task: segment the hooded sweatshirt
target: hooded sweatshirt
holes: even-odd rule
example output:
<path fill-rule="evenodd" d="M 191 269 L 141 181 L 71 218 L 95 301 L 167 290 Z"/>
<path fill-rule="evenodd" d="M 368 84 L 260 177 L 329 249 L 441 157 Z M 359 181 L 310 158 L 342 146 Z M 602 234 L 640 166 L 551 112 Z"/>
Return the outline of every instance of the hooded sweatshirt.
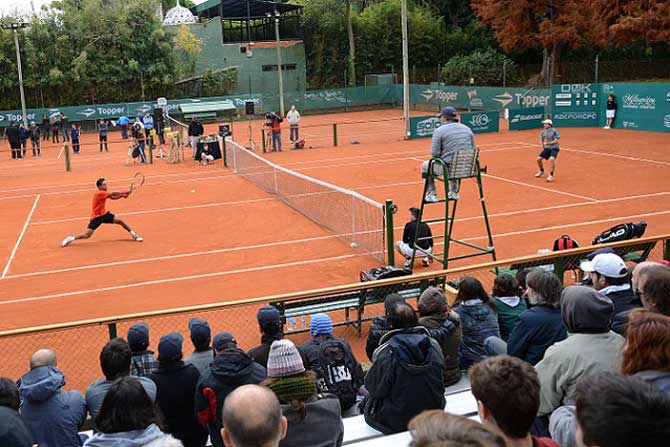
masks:
<path fill-rule="evenodd" d="M 500 337 L 499 326 L 496 312 L 487 304 L 477 299 L 462 302 L 455 307 L 454 311 L 460 315 L 463 335 L 459 351 L 460 365 L 461 369 L 467 369 L 472 365 L 483 359 L 487 356 L 484 346 L 484 340 L 491 336 Z"/>
<path fill-rule="evenodd" d="M 382 345 L 375 351 L 372 366 L 365 378 L 365 385 L 369 393 L 364 412 L 365 421 L 372 427 L 386 434 L 397 433 L 407 430 L 407 425 L 412 418 L 425 410 L 434 409 L 443 409 L 445 405 L 443 372 L 444 368 L 444 358 L 439 344 L 429 336 L 427 330 L 421 326 L 406 330 L 395 330 L 388 333 L 381 340 Z"/>
<path fill-rule="evenodd" d="M 215 447 L 223 447 L 223 441 L 220 435 L 220 431 L 222 427 L 222 407 L 226 397 L 239 386 L 249 384 L 258 384 L 266 378 L 266 369 L 255 361 L 240 349 L 236 348 L 231 348 L 218 353 L 209 368 L 203 372 L 196 387 L 195 409 L 199 422 L 203 425 L 208 424 L 212 443 Z"/>
<path fill-rule="evenodd" d="M 84 443 L 84 447 L 184 447 L 181 442 L 169 435 L 162 432 L 155 424 L 151 424 L 146 428 L 142 430 L 135 430 L 126 432 L 110 433 L 96 433 Z"/>
<path fill-rule="evenodd" d="M 539 416 L 548 415 L 561 405 L 575 405 L 576 387 L 577 383 L 582 376 L 603 371 L 619 371 L 621 367 L 621 353 L 624 343 L 624 338 L 608 329 L 614 310 L 611 300 L 588 286 L 571 286 L 564 289 L 561 298 L 561 315 L 568 334 L 566 339 L 548 348 L 543 359 L 535 367 L 541 383 Z"/>
<path fill-rule="evenodd" d="M 295 126 L 293 125 L 298 125 L 300 121 L 300 113 L 294 108 L 296 107 L 292 107 L 287 114 L 287 119 L 290 125 Z"/>
<path fill-rule="evenodd" d="M 42 447 L 76 447 L 80 446 L 78 431 L 85 419 L 86 413 L 86 407 L 84 399 L 78 391 L 62 391 L 61 389 L 65 384 L 65 378 L 62 372 L 51 366 L 41 366 L 32 369 L 19 380 L 19 391 L 22 403 L 21 410 L 21 416 L 31 433 L 34 441 Z"/>
<path fill-rule="evenodd" d="M 32 447 L 33 443 L 31 435 L 26 427 L 17 411 L 11 408 L 0 406 L 0 445 L 4 447 Z"/>

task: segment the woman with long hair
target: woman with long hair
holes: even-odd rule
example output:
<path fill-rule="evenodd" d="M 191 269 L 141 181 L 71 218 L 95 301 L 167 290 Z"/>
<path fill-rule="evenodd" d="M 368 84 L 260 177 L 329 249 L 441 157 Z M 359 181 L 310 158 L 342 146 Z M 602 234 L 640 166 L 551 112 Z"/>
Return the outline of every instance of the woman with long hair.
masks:
<path fill-rule="evenodd" d="M 629 320 L 626 331 L 626 344 L 623 352 L 622 373 L 629 375 L 634 375 L 657 386 L 661 391 L 670 392 L 670 317 L 644 309 L 635 309 L 629 313 Z"/>
<path fill-rule="evenodd" d="M 466 276 L 458 282 L 458 293 L 454 305 L 454 311 L 460 316 L 463 335 L 459 350 L 460 369 L 466 369 L 487 356 L 483 341 L 489 337 L 500 337 L 498 321 L 493 302 L 485 290 L 481 282 L 475 278 Z"/>

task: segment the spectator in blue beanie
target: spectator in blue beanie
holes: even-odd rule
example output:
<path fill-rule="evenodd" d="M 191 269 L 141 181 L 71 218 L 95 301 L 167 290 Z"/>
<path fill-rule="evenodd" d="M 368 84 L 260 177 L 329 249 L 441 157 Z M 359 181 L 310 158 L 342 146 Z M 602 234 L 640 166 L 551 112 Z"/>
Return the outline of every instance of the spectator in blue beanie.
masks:
<path fill-rule="evenodd" d="M 158 368 L 158 363 L 154 356 L 153 351 L 148 350 L 149 344 L 149 326 L 142 322 L 131 326 L 128 331 L 128 342 L 133 353 L 131 364 L 131 375 L 136 376 L 148 376 Z"/>

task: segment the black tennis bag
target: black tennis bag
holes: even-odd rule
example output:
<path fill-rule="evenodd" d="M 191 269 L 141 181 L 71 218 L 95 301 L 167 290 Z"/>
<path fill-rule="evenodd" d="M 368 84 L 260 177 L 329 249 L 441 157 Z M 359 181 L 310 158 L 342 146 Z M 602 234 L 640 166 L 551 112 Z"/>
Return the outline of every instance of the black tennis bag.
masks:
<path fill-rule="evenodd" d="M 631 222 L 617 225 L 599 234 L 593 241 L 593 245 L 602 244 L 613 242 L 622 241 L 641 237 L 645 233 L 647 225 L 645 221 L 635 223 Z"/>
<path fill-rule="evenodd" d="M 364 282 L 407 276 L 411 275 L 412 271 L 409 269 L 392 266 L 382 266 L 382 267 L 370 269 L 371 270 L 364 270 L 360 272 L 360 281 Z"/>
<path fill-rule="evenodd" d="M 133 148 L 132 155 L 131 153 L 133 159 L 140 157 L 140 150 L 139 145 L 135 145 L 134 150 Z"/>

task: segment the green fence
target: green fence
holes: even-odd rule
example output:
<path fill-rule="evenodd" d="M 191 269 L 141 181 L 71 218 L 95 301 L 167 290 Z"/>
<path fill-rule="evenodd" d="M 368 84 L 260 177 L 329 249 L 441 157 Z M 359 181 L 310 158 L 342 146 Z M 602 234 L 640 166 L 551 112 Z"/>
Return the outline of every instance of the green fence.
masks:
<path fill-rule="evenodd" d="M 508 114 L 509 130 L 524 130 L 529 129 L 542 128 L 542 124 L 545 114 L 545 107 L 532 107 L 534 108 L 518 109 L 509 109 Z"/>

